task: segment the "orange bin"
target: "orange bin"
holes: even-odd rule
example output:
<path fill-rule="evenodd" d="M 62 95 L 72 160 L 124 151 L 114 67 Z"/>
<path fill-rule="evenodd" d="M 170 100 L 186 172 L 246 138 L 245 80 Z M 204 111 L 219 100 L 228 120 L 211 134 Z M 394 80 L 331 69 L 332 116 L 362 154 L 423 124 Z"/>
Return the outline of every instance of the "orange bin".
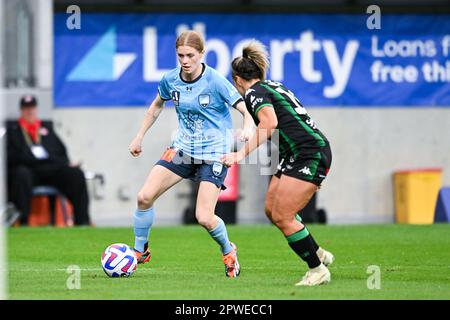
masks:
<path fill-rule="evenodd" d="M 437 197 L 442 184 L 442 169 L 436 168 L 426 169 L 404 170 L 394 172 L 395 213 L 395 217 L 396 223 L 407 224 L 432 224 L 434 220 L 434 214 Z"/>
<path fill-rule="evenodd" d="M 48 196 L 33 196 L 31 206 L 31 211 L 28 218 L 28 226 L 46 226 L 51 225 L 51 213 L 50 202 Z M 60 197 L 56 197 L 55 208 L 55 226 L 62 227 L 69 226 L 73 226 L 73 208 L 69 201 L 65 200 L 66 211 L 67 217 L 64 217 L 62 205 Z"/>

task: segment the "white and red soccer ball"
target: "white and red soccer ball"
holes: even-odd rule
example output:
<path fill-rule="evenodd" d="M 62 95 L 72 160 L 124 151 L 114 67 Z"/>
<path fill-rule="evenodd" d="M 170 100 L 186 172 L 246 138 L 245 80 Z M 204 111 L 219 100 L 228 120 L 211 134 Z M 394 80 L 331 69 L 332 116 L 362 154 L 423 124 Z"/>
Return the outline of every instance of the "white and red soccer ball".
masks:
<path fill-rule="evenodd" d="M 117 243 L 111 245 L 106 248 L 102 254 L 101 258 L 101 262 L 104 272 L 110 277 L 128 277 L 133 274 L 136 269 L 137 265 L 137 258 L 134 250 L 127 245 L 122 243 Z"/>

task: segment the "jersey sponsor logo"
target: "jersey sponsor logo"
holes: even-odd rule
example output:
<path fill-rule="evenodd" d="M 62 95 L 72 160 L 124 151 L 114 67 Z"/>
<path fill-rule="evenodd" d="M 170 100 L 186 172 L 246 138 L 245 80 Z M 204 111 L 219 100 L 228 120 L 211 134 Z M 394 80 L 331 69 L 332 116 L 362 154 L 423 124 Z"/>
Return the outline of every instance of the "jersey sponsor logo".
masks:
<path fill-rule="evenodd" d="M 255 96 L 251 95 L 250 97 L 251 107 L 254 112 L 255 107 L 257 104 L 262 102 L 263 100 L 263 98 L 256 98 Z"/>
<path fill-rule="evenodd" d="M 172 91 L 171 95 L 175 106 L 179 106 L 180 96 L 180 92 L 178 91 Z"/>
<path fill-rule="evenodd" d="M 202 94 L 198 96 L 198 99 L 199 103 L 202 107 L 206 107 L 210 102 L 210 96 L 207 94 Z"/>
<path fill-rule="evenodd" d="M 223 168 L 223 164 L 219 162 L 215 162 L 212 169 L 215 176 L 219 176 L 222 172 Z"/>
<path fill-rule="evenodd" d="M 193 133 L 200 132 L 203 128 L 203 124 L 204 120 L 200 118 L 199 114 L 193 113 L 189 111 L 185 113 L 181 112 L 180 111 L 180 115 L 187 128 L 188 129 Z"/>
<path fill-rule="evenodd" d="M 308 175 L 312 176 L 312 174 L 310 168 L 309 169 L 306 165 L 305 167 L 299 170 L 299 172 L 305 174 L 303 175 Z"/>

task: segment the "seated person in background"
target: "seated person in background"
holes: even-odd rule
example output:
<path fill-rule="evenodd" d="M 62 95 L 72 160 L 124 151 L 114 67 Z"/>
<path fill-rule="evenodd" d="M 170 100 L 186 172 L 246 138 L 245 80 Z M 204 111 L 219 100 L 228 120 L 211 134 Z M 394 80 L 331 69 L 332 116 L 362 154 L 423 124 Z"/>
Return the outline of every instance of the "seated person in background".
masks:
<path fill-rule="evenodd" d="M 37 99 L 32 96 L 23 96 L 20 102 L 20 108 L 21 116 L 16 124 L 7 130 L 7 165 L 8 187 L 8 201 L 12 202 L 21 213 L 20 221 L 21 225 L 27 225 L 28 216 L 30 212 L 33 187 L 39 185 L 53 186 L 66 196 L 73 206 L 75 225 L 90 225 L 90 220 L 88 210 L 89 201 L 86 182 L 83 171 L 77 166 L 70 164 L 64 144 L 55 133 L 52 128 L 42 123 L 37 116 Z"/>

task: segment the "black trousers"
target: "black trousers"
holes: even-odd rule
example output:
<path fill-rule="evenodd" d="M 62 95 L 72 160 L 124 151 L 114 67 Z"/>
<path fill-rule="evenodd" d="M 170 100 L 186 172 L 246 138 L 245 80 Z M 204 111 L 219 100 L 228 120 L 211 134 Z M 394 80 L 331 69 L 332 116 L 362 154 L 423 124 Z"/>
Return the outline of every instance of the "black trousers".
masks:
<path fill-rule="evenodd" d="M 32 191 L 33 187 L 39 185 L 47 185 L 55 187 L 66 196 L 73 206 L 74 216 L 74 225 L 89 225 L 90 221 L 88 209 L 89 205 L 89 199 L 86 182 L 83 171 L 76 167 L 62 166 L 58 166 L 50 170 L 48 167 L 43 170 L 22 166 L 18 166 L 8 170 L 8 201 L 12 202 L 21 213 L 20 221 L 21 225 L 27 225 L 29 213 L 31 209 Z"/>

